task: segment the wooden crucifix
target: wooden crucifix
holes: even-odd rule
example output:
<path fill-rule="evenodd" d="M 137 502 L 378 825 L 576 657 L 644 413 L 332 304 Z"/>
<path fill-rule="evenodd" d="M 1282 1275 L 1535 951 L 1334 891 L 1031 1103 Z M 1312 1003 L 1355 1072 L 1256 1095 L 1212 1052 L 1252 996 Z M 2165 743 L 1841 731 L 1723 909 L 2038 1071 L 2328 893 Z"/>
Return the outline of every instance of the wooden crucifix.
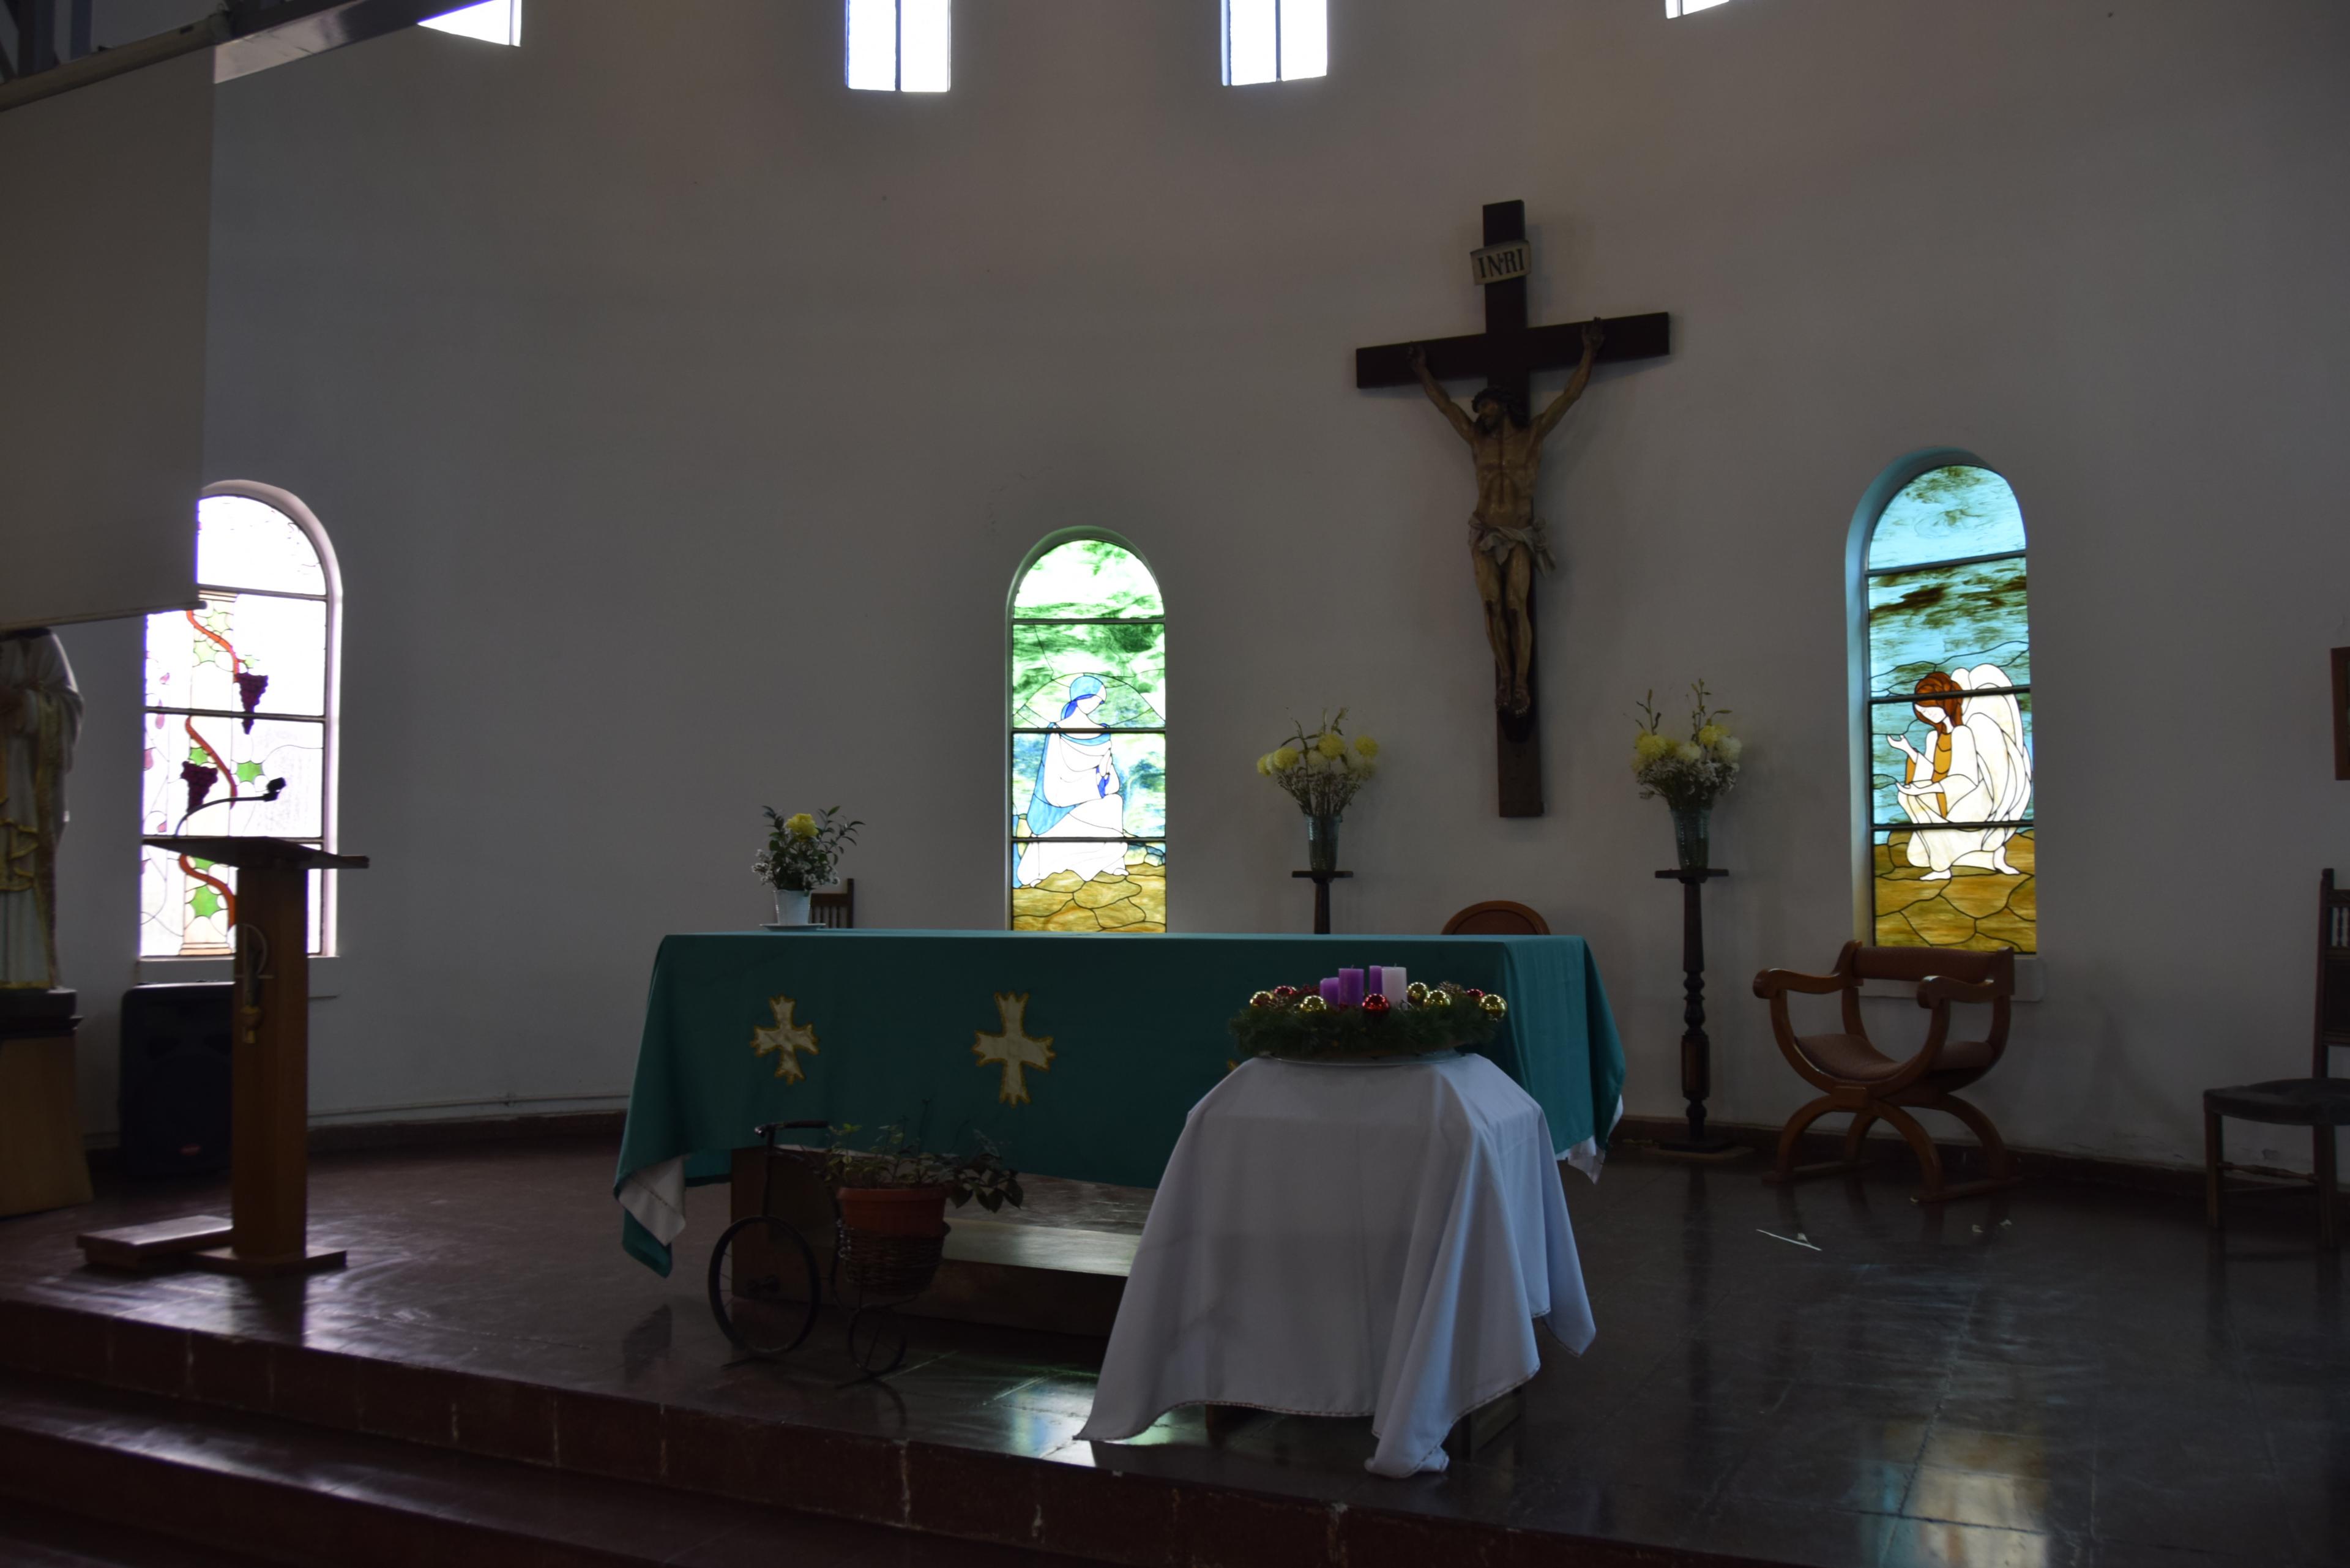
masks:
<path fill-rule="evenodd" d="M 1483 207 L 1483 247 L 1471 255 L 1474 279 L 1484 292 L 1486 330 L 1480 334 L 1357 349 L 1357 389 L 1420 384 L 1473 450 L 1480 501 L 1470 520 L 1471 551 L 1494 663 L 1500 815 L 1505 817 L 1540 816 L 1544 807 L 1537 723 L 1534 593 L 1536 570 L 1551 565 L 1544 523 L 1534 508 L 1543 441 L 1583 390 L 1594 363 L 1659 357 L 1669 352 L 1669 317 L 1663 313 L 1538 327 L 1528 327 L 1526 285 L 1531 259 L 1522 200 Z M 1576 370 L 1565 391 L 1538 418 L 1529 417 L 1530 382 L 1534 371 L 1573 366 Z M 1484 385 L 1465 414 L 1441 389 L 1442 380 L 1482 378 Z"/>

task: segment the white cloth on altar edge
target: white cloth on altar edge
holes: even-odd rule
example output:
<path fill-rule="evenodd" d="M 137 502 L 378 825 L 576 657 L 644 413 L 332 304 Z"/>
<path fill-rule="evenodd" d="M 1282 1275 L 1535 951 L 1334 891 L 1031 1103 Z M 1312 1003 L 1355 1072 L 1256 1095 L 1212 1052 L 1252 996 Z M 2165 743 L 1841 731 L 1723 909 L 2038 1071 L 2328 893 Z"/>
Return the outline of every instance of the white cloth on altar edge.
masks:
<path fill-rule="evenodd" d="M 1258 1060 L 1243 1064 L 1193 1109 L 1149 1213 L 1082 1439 L 1113 1442 L 1139 1434 L 1169 1410 L 1193 1404 L 1229 1404 L 1331 1417 L 1372 1413 L 1377 1450 L 1365 1468 L 1390 1477 L 1446 1469 L 1442 1443 L 1458 1418 L 1529 1380 L 1542 1366 L 1534 1323 L 1579 1355 L 1596 1334 L 1559 1179 L 1559 1157 L 1539 1106 L 1488 1059 L 1467 1057 L 1395 1068 L 1336 1068 Z"/>
<path fill-rule="evenodd" d="M 686 1186 L 685 1158 L 680 1156 L 632 1172 L 624 1180 L 618 1195 L 618 1202 L 663 1246 L 669 1246 L 686 1228 L 684 1203 Z"/>

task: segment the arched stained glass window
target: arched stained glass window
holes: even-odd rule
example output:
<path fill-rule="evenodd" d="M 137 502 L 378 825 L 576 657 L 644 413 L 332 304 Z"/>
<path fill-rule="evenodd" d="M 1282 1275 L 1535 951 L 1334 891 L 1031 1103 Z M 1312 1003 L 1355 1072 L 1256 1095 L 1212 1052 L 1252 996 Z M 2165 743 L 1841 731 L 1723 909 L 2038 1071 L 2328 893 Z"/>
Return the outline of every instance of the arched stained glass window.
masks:
<path fill-rule="evenodd" d="M 2024 523 L 2016 495 L 2002 477 L 1961 452 L 1923 453 L 1887 472 L 1871 495 L 1887 497 L 1865 524 L 1866 843 L 1877 943 L 2037 952 L 2032 680 Z"/>
<path fill-rule="evenodd" d="M 1152 573 L 1133 551 L 1107 537 L 1087 535 L 1052 544 L 1018 576 L 1011 600 L 1009 692 L 1010 926 L 1024 930 L 1154 932 L 1166 930 L 1166 635 L 1164 606 Z"/>
<path fill-rule="evenodd" d="M 255 484 L 215 485 L 200 502 L 197 556 L 200 608 L 150 616 L 146 624 L 142 834 L 282 837 L 333 848 L 335 709 L 340 587 L 332 551 L 313 516 L 292 496 Z M 140 956 L 148 959 L 230 956 L 236 880 L 235 868 L 151 847 L 143 849 Z M 324 873 L 312 872 L 310 950 L 330 952 L 334 917 Z"/>

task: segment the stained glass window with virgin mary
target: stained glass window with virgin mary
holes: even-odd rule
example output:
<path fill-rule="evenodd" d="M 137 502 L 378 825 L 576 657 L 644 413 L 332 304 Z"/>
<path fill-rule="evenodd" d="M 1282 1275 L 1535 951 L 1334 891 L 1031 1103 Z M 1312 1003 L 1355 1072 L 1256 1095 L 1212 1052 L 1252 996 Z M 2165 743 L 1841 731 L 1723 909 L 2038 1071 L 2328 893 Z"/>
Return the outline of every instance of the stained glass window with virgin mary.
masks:
<path fill-rule="evenodd" d="M 1877 943 L 2037 952 L 2032 669 L 2024 522 L 2015 494 L 2002 475 L 1974 463 L 1928 459 L 1891 496 L 1870 525 L 1866 555 L 1869 853 Z"/>
<path fill-rule="evenodd" d="M 1107 537 L 1082 537 L 1053 545 L 1024 571 L 1014 591 L 1011 615 L 1009 761 L 1009 921 L 1014 930 L 1152 932 L 1166 930 L 1166 662 L 1164 607 L 1154 578 L 1138 556 Z"/>

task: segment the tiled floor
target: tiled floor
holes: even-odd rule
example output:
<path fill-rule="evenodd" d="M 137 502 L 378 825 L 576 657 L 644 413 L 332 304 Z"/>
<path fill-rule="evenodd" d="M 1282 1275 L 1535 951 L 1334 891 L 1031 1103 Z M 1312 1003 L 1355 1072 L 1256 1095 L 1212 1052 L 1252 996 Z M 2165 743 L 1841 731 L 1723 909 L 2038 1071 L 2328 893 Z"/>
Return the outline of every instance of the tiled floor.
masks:
<path fill-rule="evenodd" d="M 1596 1189 L 1571 1176 L 1567 1191 L 1601 1331 L 1585 1359 L 1551 1350 L 1517 1428 L 1450 1474 L 1391 1482 L 1364 1473 L 1368 1423 L 1269 1417 L 1211 1447 L 1196 1413 L 1177 1413 L 1133 1445 L 1097 1449 L 1073 1441 L 1088 1406 L 1097 1344 L 945 1324 L 918 1324 L 908 1367 L 886 1386 L 852 1385 L 837 1333 L 824 1332 L 787 1365 L 730 1366 L 702 1296 L 701 1267 L 723 1219 L 723 1189 L 696 1189 L 677 1276 L 660 1281 L 620 1253 L 607 1147 L 559 1145 L 323 1158 L 314 1167 L 314 1235 L 352 1248 L 347 1272 L 258 1285 L 201 1274 L 129 1282 L 79 1272 L 72 1233 L 217 1204 L 216 1188 L 146 1186 L 78 1211 L 0 1221 L 0 1294 L 101 1304 L 120 1313 L 725 1411 L 1391 1509 L 1821 1564 L 1996 1564 L 2002 1568 L 2234 1568 L 2350 1560 L 2350 1334 L 2344 1325 L 2342 1260 L 2314 1251 L 2305 1203 L 2247 1204 L 2223 1245 L 2210 1241 L 2192 1203 L 2113 1189 L 2047 1186 L 1933 1211 L 1912 1206 L 1898 1163 L 1877 1182 L 1765 1189 L 1751 1166 L 1710 1168 L 1618 1160 Z M 1133 1198 L 1038 1185 L 1035 1220 L 1100 1226 L 1136 1219 Z"/>

